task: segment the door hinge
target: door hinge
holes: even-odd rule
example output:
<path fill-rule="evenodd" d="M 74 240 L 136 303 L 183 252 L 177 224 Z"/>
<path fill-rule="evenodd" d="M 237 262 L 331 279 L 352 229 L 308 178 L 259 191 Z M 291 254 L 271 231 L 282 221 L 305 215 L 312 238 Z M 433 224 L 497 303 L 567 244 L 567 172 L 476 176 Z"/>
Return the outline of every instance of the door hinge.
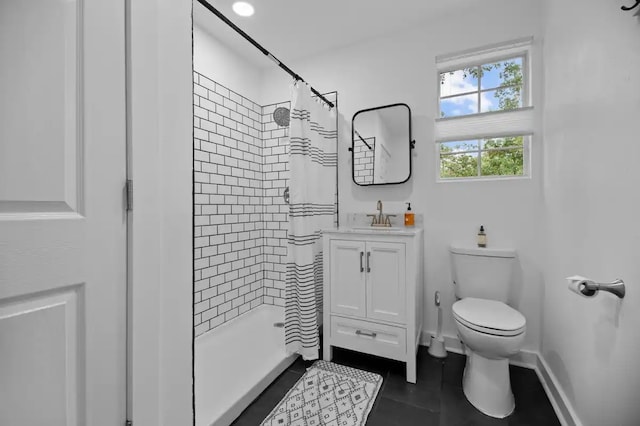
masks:
<path fill-rule="evenodd" d="M 133 181 L 129 178 L 126 182 L 126 210 L 128 211 L 132 211 L 133 207 Z M 126 425 L 129 426 L 131 425 Z"/>

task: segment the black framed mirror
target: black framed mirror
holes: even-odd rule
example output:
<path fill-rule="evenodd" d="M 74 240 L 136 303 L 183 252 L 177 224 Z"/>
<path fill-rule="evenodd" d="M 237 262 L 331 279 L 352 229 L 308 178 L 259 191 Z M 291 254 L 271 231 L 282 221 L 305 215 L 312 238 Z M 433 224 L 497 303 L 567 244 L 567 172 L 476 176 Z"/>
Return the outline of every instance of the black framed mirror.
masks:
<path fill-rule="evenodd" d="M 411 175 L 411 151 L 414 146 L 412 138 L 411 119 L 411 111 L 409 105 L 402 103 L 397 103 L 358 111 L 354 115 L 352 121 L 352 172 L 353 181 L 361 186 L 397 184 L 407 182 Z"/>

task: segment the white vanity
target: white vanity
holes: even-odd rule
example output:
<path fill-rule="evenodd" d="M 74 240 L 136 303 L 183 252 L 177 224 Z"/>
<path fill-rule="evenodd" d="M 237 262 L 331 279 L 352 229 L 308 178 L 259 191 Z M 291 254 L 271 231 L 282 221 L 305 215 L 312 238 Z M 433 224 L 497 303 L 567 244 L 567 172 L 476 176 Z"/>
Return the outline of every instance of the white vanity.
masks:
<path fill-rule="evenodd" d="M 336 346 L 406 362 L 406 377 L 408 382 L 416 383 L 416 357 L 423 321 L 423 230 L 418 228 L 358 228 L 341 228 L 323 231 L 324 268 L 323 359 L 329 361 L 332 357 L 332 347 Z"/>

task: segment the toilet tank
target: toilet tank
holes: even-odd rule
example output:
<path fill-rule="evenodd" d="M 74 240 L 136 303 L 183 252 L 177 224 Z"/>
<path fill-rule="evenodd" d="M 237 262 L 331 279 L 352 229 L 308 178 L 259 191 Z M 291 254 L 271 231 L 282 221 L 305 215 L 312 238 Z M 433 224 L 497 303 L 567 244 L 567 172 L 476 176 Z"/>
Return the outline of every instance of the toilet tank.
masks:
<path fill-rule="evenodd" d="M 450 250 L 452 265 L 453 280 L 456 298 L 473 297 L 507 302 L 513 277 L 516 254 L 515 250 L 507 249 L 481 248 L 473 248 L 457 246 L 451 246 Z"/>

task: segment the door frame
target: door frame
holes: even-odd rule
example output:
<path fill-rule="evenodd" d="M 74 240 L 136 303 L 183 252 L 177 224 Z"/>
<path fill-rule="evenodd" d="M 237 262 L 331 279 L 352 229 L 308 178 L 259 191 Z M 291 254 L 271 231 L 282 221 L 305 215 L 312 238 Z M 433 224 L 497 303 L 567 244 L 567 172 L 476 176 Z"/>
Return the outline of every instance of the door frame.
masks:
<path fill-rule="evenodd" d="M 133 180 L 133 209 L 129 215 L 128 260 L 129 337 L 128 418 L 136 425 L 193 425 L 193 302 L 192 281 L 193 262 L 192 239 L 192 175 L 193 161 L 192 138 L 192 0 L 169 1 L 153 0 L 126 0 L 128 177 Z"/>

